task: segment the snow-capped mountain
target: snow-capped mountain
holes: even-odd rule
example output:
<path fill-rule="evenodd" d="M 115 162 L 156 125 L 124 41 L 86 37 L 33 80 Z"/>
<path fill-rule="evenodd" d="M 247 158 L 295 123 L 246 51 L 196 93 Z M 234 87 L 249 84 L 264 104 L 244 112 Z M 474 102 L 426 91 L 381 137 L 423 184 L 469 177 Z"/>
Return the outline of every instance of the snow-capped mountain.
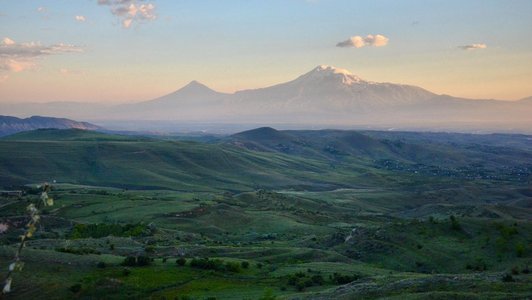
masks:
<path fill-rule="evenodd" d="M 408 85 L 367 81 L 346 70 L 325 65 L 321 65 L 291 81 L 263 88 L 238 91 L 230 94 L 217 92 L 198 82 L 194 81 L 170 94 L 151 100 L 137 103 L 112 106 L 101 106 L 85 104 L 71 104 L 77 109 L 70 109 L 65 103 L 49 104 L 33 104 L 20 107 L 16 105 L 0 105 L 0 110 L 7 114 L 20 115 L 43 112 L 57 112 L 56 116 L 97 120 L 118 120 L 127 122 L 127 126 L 133 126 L 139 121 L 167 121 L 176 122 L 248 124 L 252 123 L 271 124 L 355 125 L 421 129 L 426 128 L 455 128 L 464 124 L 485 128 L 486 123 L 496 131 L 503 126 L 508 130 L 524 128 L 526 132 L 532 132 L 532 103 L 529 98 L 520 101 L 478 100 L 458 98 L 446 95 L 438 95 L 419 87 Z"/>
<path fill-rule="evenodd" d="M 364 80 L 346 70 L 324 65 L 321 65 L 292 81 L 261 89 L 241 91 L 234 94 L 239 104 L 246 104 L 256 107 L 260 107 L 261 111 L 268 110 L 282 109 L 283 111 L 332 112 L 336 111 L 358 113 L 370 112 L 376 109 L 387 109 L 398 106 L 416 104 L 432 98 L 437 95 L 418 87 L 397 84 L 372 82 Z"/>

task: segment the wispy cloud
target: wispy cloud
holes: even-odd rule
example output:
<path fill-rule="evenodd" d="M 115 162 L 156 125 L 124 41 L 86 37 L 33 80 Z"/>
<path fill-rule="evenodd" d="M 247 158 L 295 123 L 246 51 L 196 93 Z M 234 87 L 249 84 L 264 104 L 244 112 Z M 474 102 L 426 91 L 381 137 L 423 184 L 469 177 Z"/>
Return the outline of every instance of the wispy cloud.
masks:
<path fill-rule="evenodd" d="M 85 16 L 80 15 L 76 15 L 75 18 L 76 21 L 81 22 L 85 22 L 86 20 Z"/>
<path fill-rule="evenodd" d="M 86 74 L 83 71 L 67 69 L 68 68 L 62 68 L 60 69 L 59 70 L 59 74 L 60 74 L 64 76 L 83 75 Z"/>
<path fill-rule="evenodd" d="M 463 50 L 471 50 L 482 49 L 486 49 L 487 47 L 487 45 L 483 43 L 474 43 L 476 44 L 472 44 L 459 46 L 457 47 Z"/>
<path fill-rule="evenodd" d="M 47 9 L 46 8 L 41 6 L 42 7 L 38 7 L 37 10 L 37 12 L 42 13 L 46 13 L 47 11 Z"/>
<path fill-rule="evenodd" d="M 50 45 L 43 45 L 37 42 L 21 43 L 17 43 L 13 40 L 7 37 L 5 37 L 0 45 L 0 70 L 6 71 L 19 72 L 36 67 L 38 59 L 46 56 L 66 53 L 81 52 L 84 50 L 77 46 L 62 43 Z"/>
<path fill-rule="evenodd" d="M 143 3 L 142 4 L 143 0 L 98 0 L 98 4 L 101 5 L 109 6 L 111 13 L 119 18 L 123 27 L 128 29 L 134 22 L 141 21 L 147 21 L 154 20 L 158 17 L 155 12 L 155 5 L 152 3 Z"/>
<path fill-rule="evenodd" d="M 387 45 L 389 40 L 388 38 L 379 34 L 374 35 L 367 35 L 366 37 L 358 36 L 353 36 L 346 40 L 340 42 L 336 44 L 337 47 L 341 47 L 360 48 L 367 46 L 381 47 Z"/>

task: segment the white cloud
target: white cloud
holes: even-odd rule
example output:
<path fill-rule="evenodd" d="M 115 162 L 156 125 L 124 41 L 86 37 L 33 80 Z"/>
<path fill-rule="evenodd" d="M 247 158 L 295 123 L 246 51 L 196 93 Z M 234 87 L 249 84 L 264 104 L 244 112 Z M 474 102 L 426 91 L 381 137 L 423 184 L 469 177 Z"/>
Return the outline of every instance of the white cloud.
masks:
<path fill-rule="evenodd" d="M 2 42 L 3 42 L 4 45 L 12 45 L 16 43 L 11 39 L 7 37 L 5 37 Z"/>
<path fill-rule="evenodd" d="M 81 22 L 85 22 L 86 20 L 85 16 L 80 15 L 76 15 L 75 18 L 76 21 Z"/>
<path fill-rule="evenodd" d="M 145 0 L 98 0 L 97 3 L 101 5 L 109 6 L 111 13 L 119 18 L 123 27 L 128 29 L 134 22 L 141 21 L 147 21 L 154 20 L 158 17 L 155 12 L 155 5 L 151 3 L 139 3 Z"/>
<path fill-rule="evenodd" d="M 368 35 L 365 37 L 357 36 L 353 36 L 346 40 L 336 44 L 337 47 L 342 47 L 361 48 L 367 46 L 382 47 L 388 44 L 389 39 L 382 35 L 378 34 L 376 35 Z"/>
<path fill-rule="evenodd" d="M 48 10 L 46 8 L 41 6 L 42 7 L 39 7 L 38 6 L 37 11 L 41 13 L 44 13 Z"/>
<path fill-rule="evenodd" d="M 457 47 L 464 50 L 471 50 L 482 49 L 486 49 L 487 47 L 487 45 L 483 43 L 476 43 L 474 44 L 464 45 Z"/>
<path fill-rule="evenodd" d="M 37 60 L 42 57 L 66 53 L 83 52 L 82 48 L 72 45 L 60 43 L 46 46 L 36 42 L 22 43 L 18 43 L 7 37 L 2 40 L 0 47 L 0 70 L 6 71 L 19 72 L 26 70 L 35 68 L 37 64 Z"/>

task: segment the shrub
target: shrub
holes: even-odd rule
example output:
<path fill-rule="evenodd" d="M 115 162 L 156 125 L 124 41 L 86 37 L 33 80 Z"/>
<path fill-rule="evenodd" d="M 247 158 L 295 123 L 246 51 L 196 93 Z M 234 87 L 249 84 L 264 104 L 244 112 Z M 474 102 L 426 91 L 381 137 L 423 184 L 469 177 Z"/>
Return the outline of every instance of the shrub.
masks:
<path fill-rule="evenodd" d="M 225 269 L 224 264 L 223 266 L 223 261 L 218 259 L 200 258 L 195 258 L 191 260 L 190 265 L 191 267 L 209 270 L 221 271 Z"/>
<path fill-rule="evenodd" d="M 105 262 L 98 262 L 97 265 L 98 268 L 105 268 L 106 266 Z"/>
<path fill-rule="evenodd" d="M 131 272 L 131 270 L 127 268 L 124 268 L 122 271 L 122 275 L 125 276 L 129 276 Z"/>
<path fill-rule="evenodd" d="M 108 236 L 117 236 L 122 237 L 135 236 L 139 236 L 144 235 L 147 230 L 146 226 L 142 224 L 127 224 L 123 225 L 117 224 L 75 224 L 70 234 L 70 239 L 89 238 L 100 238 Z"/>
<path fill-rule="evenodd" d="M 502 281 L 505 282 L 513 282 L 514 280 L 512 276 L 513 275 L 511 275 L 507 273 L 502 277 Z"/>
<path fill-rule="evenodd" d="M 138 256 L 137 259 L 137 265 L 140 266 L 146 266 L 150 264 L 151 263 L 151 259 L 147 256 Z"/>
<path fill-rule="evenodd" d="M 240 272 L 240 264 L 239 264 L 236 262 L 227 262 L 225 265 L 225 269 L 230 272 L 236 273 Z"/>
<path fill-rule="evenodd" d="M 177 259 L 176 260 L 176 264 L 180 266 L 184 266 L 186 263 L 186 259 L 182 257 L 181 257 Z"/>
<path fill-rule="evenodd" d="M 69 290 L 74 293 L 78 293 L 81 290 L 82 286 L 80 283 L 77 283 L 69 287 Z"/>
<path fill-rule="evenodd" d="M 460 224 L 457 219 L 454 215 L 452 215 L 450 216 L 451 228 L 452 230 L 459 231 L 462 229 Z"/>
<path fill-rule="evenodd" d="M 525 253 L 525 248 L 524 244 L 520 243 L 516 245 L 516 255 L 519 257 L 523 257 Z"/>
<path fill-rule="evenodd" d="M 124 260 L 122 264 L 124 266 L 136 266 L 136 258 L 132 256 L 127 256 Z"/>
<path fill-rule="evenodd" d="M 312 282 L 317 285 L 323 285 L 324 281 L 323 277 L 320 275 L 313 275 L 311 278 Z"/>
<path fill-rule="evenodd" d="M 241 263 L 241 267 L 245 269 L 249 268 L 249 262 L 245 261 L 242 261 Z"/>
<path fill-rule="evenodd" d="M 519 268 L 516 266 L 514 266 L 511 270 L 512 275 L 518 275 L 519 273 Z"/>
<path fill-rule="evenodd" d="M 131 256 L 127 256 L 122 263 L 123 266 L 146 266 L 150 264 L 152 260 L 147 256 L 136 256 L 138 257 Z"/>
<path fill-rule="evenodd" d="M 332 279 L 333 282 L 337 284 L 346 284 L 356 280 L 360 278 L 359 277 L 358 275 L 348 276 L 350 275 L 344 275 L 336 273 L 334 273 Z"/>

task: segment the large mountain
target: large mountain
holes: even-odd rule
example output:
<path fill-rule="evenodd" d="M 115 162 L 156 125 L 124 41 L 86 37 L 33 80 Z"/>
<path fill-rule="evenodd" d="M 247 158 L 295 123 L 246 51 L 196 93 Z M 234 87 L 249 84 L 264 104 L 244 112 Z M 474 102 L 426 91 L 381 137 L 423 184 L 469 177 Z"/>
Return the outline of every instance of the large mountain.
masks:
<path fill-rule="evenodd" d="M 73 120 L 62 118 L 58 118 L 38 116 L 33 116 L 28 118 L 22 119 L 16 117 L 6 116 L 0 116 L 0 136 L 10 135 L 19 132 L 45 128 L 66 129 L 75 128 L 73 129 L 94 130 L 101 129 L 97 126 L 86 122 L 78 122 Z"/>
<path fill-rule="evenodd" d="M 387 83 L 378 83 L 364 80 L 346 70 L 322 65 L 292 81 L 266 88 L 241 91 L 234 94 L 239 104 L 254 107 L 258 107 L 263 111 L 276 111 L 281 110 L 295 112 L 341 112 L 362 113 L 394 107 L 419 103 L 427 100 L 437 95 L 418 87 Z"/>

